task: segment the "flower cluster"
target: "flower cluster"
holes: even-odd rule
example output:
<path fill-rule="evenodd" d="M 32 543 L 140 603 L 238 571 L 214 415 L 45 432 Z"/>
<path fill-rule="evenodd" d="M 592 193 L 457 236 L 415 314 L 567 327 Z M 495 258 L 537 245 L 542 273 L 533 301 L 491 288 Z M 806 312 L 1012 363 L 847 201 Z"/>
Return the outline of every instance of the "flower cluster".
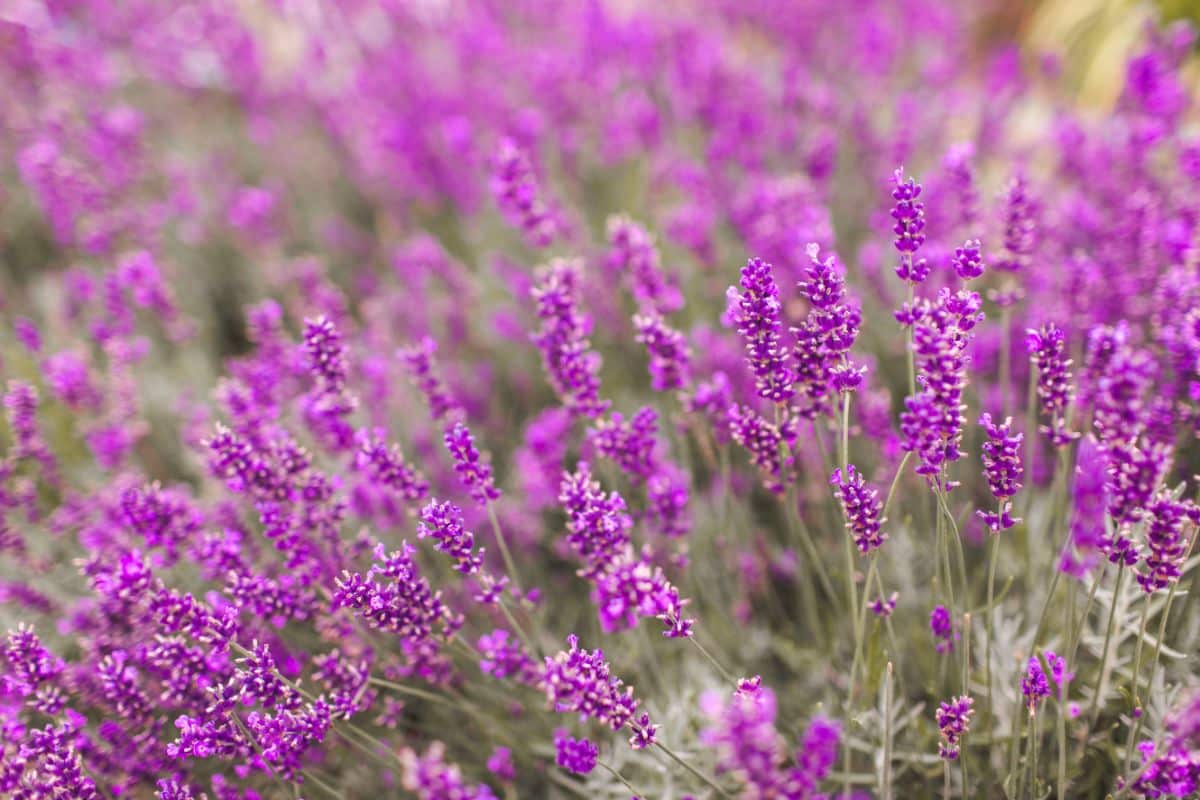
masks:
<path fill-rule="evenodd" d="M 1012 418 L 1006 418 L 1004 423 L 995 424 L 990 414 L 984 413 L 978 422 L 986 431 L 988 439 L 981 447 L 985 474 L 991 494 L 999 501 L 998 511 L 977 511 L 991 532 L 996 533 L 1012 527 L 1018 520 L 1011 516 L 1011 499 L 1020 489 L 1023 472 L 1020 453 L 1024 435 L 1020 433 L 1012 434 Z"/>
<path fill-rule="evenodd" d="M 940 704 L 935 715 L 942 741 L 939 745 L 939 756 L 946 760 L 956 760 L 960 753 L 960 743 L 963 736 L 969 732 L 970 718 L 974 713 L 972 696 L 962 695 Z"/>

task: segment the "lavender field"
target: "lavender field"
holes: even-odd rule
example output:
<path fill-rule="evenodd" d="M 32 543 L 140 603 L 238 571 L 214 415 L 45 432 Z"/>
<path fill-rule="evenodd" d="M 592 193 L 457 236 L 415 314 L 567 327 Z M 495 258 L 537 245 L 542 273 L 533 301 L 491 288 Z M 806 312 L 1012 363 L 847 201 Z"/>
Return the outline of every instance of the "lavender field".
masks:
<path fill-rule="evenodd" d="M 0 797 L 16 800 L 541 800 L 718 800 L 1200 797 L 1200 303 L 1200 63 L 1185 4 L 957 0 L 13 0 L 0 11 Z"/>

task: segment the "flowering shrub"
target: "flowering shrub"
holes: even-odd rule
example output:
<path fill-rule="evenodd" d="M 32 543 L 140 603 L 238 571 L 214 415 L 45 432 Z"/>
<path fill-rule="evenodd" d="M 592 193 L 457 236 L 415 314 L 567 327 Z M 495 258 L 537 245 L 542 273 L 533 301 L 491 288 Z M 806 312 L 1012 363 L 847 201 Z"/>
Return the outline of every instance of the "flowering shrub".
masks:
<path fill-rule="evenodd" d="M 1200 141 L 1185 67 L 1195 36 L 1180 24 L 1142 30 L 1113 108 L 1076 109 L 1062 60 L 1006 40 L 1002 0 L 583 2 L 99 2 L 19 3 L 0 20 L 0 396 L 0 796 L 25 799 L 471 798 L 1188 797 L 1200 790 L 1200 616 L 1195 606 L 1200 515 Z"/>

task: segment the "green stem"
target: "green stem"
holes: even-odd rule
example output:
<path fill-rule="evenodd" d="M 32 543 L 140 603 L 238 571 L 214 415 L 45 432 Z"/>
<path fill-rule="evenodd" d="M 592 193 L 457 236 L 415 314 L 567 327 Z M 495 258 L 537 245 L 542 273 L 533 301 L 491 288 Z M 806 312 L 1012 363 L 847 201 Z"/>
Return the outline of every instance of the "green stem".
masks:
<path fill-rule="evenodd" d="M 694 632 L 691 636 L 687 637 L 691 642 L 699 651 L 721 675 L 727 681 L 737 687 L 738 680 L 726 669 L 719 662 L 708 650 L 701 645 Z"/>
<path fill-rule="evenodd" d="M 597 764 L 606 770 L 625 786 L 635 797 L 644 798 L 649 796 L 641 792 L 634 787 L 615 769 L 606 763 L 598 760 Z"/>
<path fill-rule="evenodd" d="M 524 599 L 524 592 L 518 572 L 500 525 L 494 503 L 488 502 L 486 507 L 492 529 L 502 556 L 503 561 L 515 588 Z"/>
<path fill-rule="evenodd" d="M 722 797 L 732 800 L 731 796 L 724 790 L 711 778 L 707 776 L 675 754 L 673 751 L 661 743 L 657 741 L 653 744 L 671 759 L 702 781 L 715 791 Z"/>
<path fill-rule="evenodd" d="M 1096 690 L 1088 716 L 1089 722 L 1089 729 L 1095 726 L 1098 716 L 1100 699 L 1106 687 L 1110 645 L 1115 626 L 1116 607 L 1120 596 L 1121 587 L 1125 569 L 1125 565 L 1123 561 L 1119 566 L 1113 593 L 1113 598 L 1110 608 L 1099 673 L 1099 678 Z"/>
<path fill-rule="evenodd" d="M 985 629 L 986 643 L 985 650 L 988 716 L 985 729 L 990 735 L 994 716 L 993 684 L 992 669 L 994 588 L 999 542 L 999 534 L 991 533 L 992 538 L 989 549 L 989 567 L 987 589 L 988 595 L 985 610 Z"/>
<path fill-rule="evenodd" d="M 883 758 L 881 784 L 881 800 L 892 800 L 892 766 L 893 732 L 892 728 L 893 722 L 892 695 L 893 665 L 889 660 L 886 669 L 884 695 L 884 727 Z"/>

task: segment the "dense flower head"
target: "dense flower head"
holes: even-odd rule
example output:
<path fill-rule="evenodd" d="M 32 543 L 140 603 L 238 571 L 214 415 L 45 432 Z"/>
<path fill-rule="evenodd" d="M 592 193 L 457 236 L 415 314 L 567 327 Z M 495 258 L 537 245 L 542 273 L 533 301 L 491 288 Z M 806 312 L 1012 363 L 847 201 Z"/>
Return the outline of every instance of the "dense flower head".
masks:
<path fill-rule="evenodd" d="M 973 698 L 967 695 L 961 695 L 940 704 L 935 715 L 942 741 L 939 744 L 939 756 L 946 760 L 955 760 L 959 756 L 961 739 L 969 731 L 970 719 L 974 712 L 973 705 Z"/>
<path fill-rule="evenodd" d="M 658 431 L 658 413 L 652 406 L 646 406 L 641 408 L 627 420 L 620 412 L 613 412 L 609 417 L 598 420 L 588 432 L 588 442 L 597 453 L 615 462 L 622 471 L 638 483 L 644 482 L 657 471 L 659 464 L 657 435 Z"/>
<path fill-rule="evenodd" d="M 967 240 L 959 247 L 955 249 L 952 259 L 952 263 L 956 273 L 961 280 L 966 281 L 978 278 L 984 273 L 984 267 L 981 242 L 977 239 Z"/>
<path fill-rule="evenodd" d="M 569 649 L 545 658 L 542 682 L 548 700 L 558 713 L 577 713 L 581 719 L 593 719 L 617 732 L 627 725 L 636 730 L 648 727 L 640 718 L 634 720 L 640 702 L 633 696 L 633 688 L 611 674 L 609 666 L 601 650 L 589 651 L 578 647 L 578 637 L 572 634 L 567 638 Z M 640 749 L 653 742 L 640 742 Z"/>
<path fill-rule="evenodd" d="M 498 207 L 513 226 L 521 230 L 529 244 L 539 248 L 549 246 L 560 233 L 560 224 L 546 197 L 537 177 L 534 172 L 527 153 L 511 138 L 506 137 L 500 140 L 492 157 L 491 189 Z"/>
<path fill-rule="evenodd" d="M 489 459 L 476 448 L 472 434 L 465 424 L 458 422 L 444 434 L 443 440 L 455 464 L 454 468 L 462 484 L 478 504 L 485 506 L 499 498 L 501 494 L 500 490 L 496 487 Z"/>
<path fill-rule="evenodd" d="M 777 427 L 760 416 L 749 407 L 733 405 L 728 410 L 730 435 L 732 439 L 747 451 L 751 461 L 759 470 L 764 486 L 771 491 L 777 493 L 783 493 L 787 477 L 784 472 L 785 464 L 780 451 L 784 441 L 783 435 Z"/>
<path fill-rule="evenodd" d="M 399 752 L 399 758 L 402 768 L 402 786 L 422 800 L 496 800 L 496 796 L 487 784 L 472 784 L 463 776 L 460 767 L 445 761 L 445 745 L 435 741 L 421 754 L 407 746 Z"/>
<path fill-rule="evenodd" d="M 386 443 L 383 430 L 360 430 L 356 435 L 358 449 L 355 455 L 355 465 L 375 483 L 398 495 L 406 501 L 416 503 L 425 499 L 429 492 L 429 483 L 418 470 L 406 461 L 399 446 Z"/>
<path fill-rule="evenodd" d="M 595 600 L 600 616 L 601 628 L 607 633 L 636 626 L 639 618 L 658 618 L 667 626 L 664 635 L 670 638 L 685 638 L 691 635 L 693 620 L 683 617 L 683 610 L 688 601 L 681 599 L 676 588 L 668 581 L 661 568 L 654 565 L 645 552 L 639 557 L 628 551 L 609 564 L 603 573 L 595 577 Z"/>
<path fill-rule="evenodd" d="M 560 728 L 555 731 L 554 740 L 556 765 L 576 774 L 585 775 L 593 771 L 598 760 L 599 750 L 596 744 L 585 738 L 577 739 L 569 736 L 566 729 Z"/>
<path fill-rule="evenodd" d="M 1053 651 L 1046 650 L 1041 656 L 1030 656 L 1021 686 L 1026 704 L 1031 710 L 1035 710 L 1043 699 L 1055 694 L 1061 698 L 1065 682 L 1074 678 L 1073 673 L 1067 673 L 1065 659 L 1056 655 Z M 1042 658 L 1051 671 L 1048 677 L 1042 665 Z"/>
<path fill-rule="evenodd" d="M 853 537 L 860 553 L 866 554 L 879 547 L 887 540 L 887 533 L 881 530 L 883 524 L 886 520 L 881 518 L 882 504 L 878 497 L 878 490 L 867 485 L 861 473 L 851 464 L 846 467 L 844 471 L 840 468 L 834 472 L 830 482 L 836 487 L 836 493 L 842 506 L 846 527 Z"/>
<path fill-rule="evenodd" d="M 483 550 L 474 553 L 474 535 L 466 530 L 462 510 L 451 503 L 434 500 L 421 510 L 418 531 L 419 538 L 430 538 L 434 540 L 436 548 L 451 558 L 456 569 L 464 574 L 471 575 L 478 573 L 483 563 Z"/>
<path fill-rule="evenodd" d="M 1138 583 L 1146 593 L 1150 593 L 1167 587 L 1179 579 L 1183 560 L 1187 552 L 1186 530 L 1190 530 L 1194 527 L 1189 519 L 1190 505 L 1174 499 L 1165 493 L 1160 493 L 1147 508 L 1148 520 L 1146 527 L 1146 550 L 1142 567 L 1137 574 Z"/>
<path fill-rule="evenodd" d="M 941 289 L 934 301 L 925 301 L 917 306 L 913 333 L 918 393 L 905 399 L 906 408 L 900 417 L 904 448 L 917 454 L 920 460 L 917 471 L 932 483 L 948 489 L 955 485 L 941 476 L 944 466 L 962 457 L 961 443 L 965 421 L 963 400 L 970 360 L 967 349 L 976 327 L 983 317 L 978 293 L 963 290 L 953 293 L 948 289 Z"/>
<path fill-rule="evenodd" d="M 954 650 L 954 640 L 957 638 L 949 611 L 943 605 L 937 605 L 932 610 L 929 619 L 930 630 L 937 641 L 936 650 L 940 653 L 948 652 Z"/>
<path fill-rule="evenodd" d="M 728 289 L 728 296 L 734 308 L 733 319 L 746 348 L 747 361 L 755 376 L 758 396 L 777 404 L 786 403 L 794 394 L 794 376 L 787 364 L 787 355 L 783 343 L 782 305 L 771 265 L 758 258 L 751 258 L 742 270 L 739 285 Z"/>
<path fill-rule="evenodd" d="M 979 423 L 984 429 L 988 438 L 981 447 L 985 475 L 991 493 L 1000 502 L 998 511 L 981 511 L 977 512 L 984 520 L 989 529 L 994 533 L 1010 528 L 1018 521 L 1010 516 L 1011 504 L 1009 500 L 1020 490 L 1023 471 L 1021 460 L 1021 450 L 1024 434 L 1012 432 L 1012 419 L 1007 417 L 1003 423 L 996 424 L 989 412 L 981 416 Z"/>
<path fill-rule="evenodd" d="M 633 320 L 636 332 L 636 340 L 644 345 L 649 357 L 649 368 L 652 388 L 656 391 L 675 391 L 685 389 L 691 382 L 691 351 L 683 334 L 671 327 L 656 313 L 634 315 Z"/>
<path fill-rule="evenodd" d="M 893 231 L 895 235 L 894 246 L 899 252 L 910 255 L 910 260 L 907 268 L 911 270 L 915 268 L 911 262 L 911 254 L 917 251 L 925 241 L 925 206 L 919 199 L 923 187 L 911 177 L 905 180 L 902 166 L 894 171 L 892 179 L 893 183 L 892 198 L 896 202 L 891 214 L 894 221 Z M 923 281 L 924 275 L 920 277 L 908 274 L 899 274 L 902 280 Z"/>
<path fill-rule="evenodd" d="M 995 261 L 996 269 L 1009 272 L 1018 272 L 1030 267 L 1037 240 L 1037 204 L 1030 194 L 1027 180 L 1023 174 L 1018 174 L 1011 179 L 1005 188 L 1003 200 L 1004 205 L 1003 216 L 1004 225 L 1003 238 L 1003 256 Z"/>
<path fill-rule="evenodd" d="M 1080 435 L 1067 429 L 1067 415 L 1074 391 L 1070 369 L 1072 361 L 1065 358 L 1066 338 L 1064 331 L 1053 323 L 1049 323 L 1036 330 L 1028 329 L 1026 343 L 1031 362 L 1037 369 L 1037 393 L 1043 415 L 1051 419 L 1050 425 L 1041 427 L 1042 432 L 1048 434 L 1056 447 L 1062 447 L 1075 440 Z"/>
<path fill-rule="evenodd" d="M 860 387 L 865 369 L 850 362 L 847 354 L 857 338 L 861 321 L 861 310 L 845 301 L 845 281 L 834 254 L 821 259 L 819 245 L 811 243 L 807 250 L 809 264 L 805 272 L 806 279 L 799 284 L 800 291 L 809 301 L 811 309 L 800 327 L 790 329 L 794 340 L 793 357 L 795 362 L 794 377 L 806 405 L 800 408 L 800 413 L 809 418 L 828 410 L 826 398 L 829 394 L 853 391 Z"/>
<path fill-rule="evenodd" d="M 567 515 L 568 543 L 584 562 L 583 575 L 588 576 L 601 573 L 629 546 L 629 534 L 633 521 L 627 512 L 624 499 L 616 492 L 604 493 L 599 482 L 592 477 L 589 465 L 581 461 L 573 473 L 564 473 L 560 487 L 560 501 Z"/>
<path fill-rule="evenodd" d="M 439 422 L 455 422 L 461 420 L 465 413 L 439 374 L 436 361 L 437 343 L 432 337 L 426 336 L 410 347 L 399 349 L 397 354 L 427 404 L 434 419 Z"/>
<path fill-rule="evenodd" d="M 607 231 L 610 248 L 607 259 L 607 267 L 628 283 L 639 308 L 643 313 L 669 314 L 680 309 L 683 304 L 683 296 L 674 281 L 663 272 L 658 249 L 653 236 L 644 228 L 626 216 L 613 216 L 607 220 Z"/>
<path fill-rule="evenodd" d="M 608 407 L 608 402 L 599 397 L 599 381 L 600 355 L 589 348 L 590 319 L 580 311 L 581 265 L 577 262 L 558 259 L 541 270 L 538 282 L 531 290 L 541 327 L 532 339 L 541 352 L 543 364 L 552 386 L 565 407 L 573 414 L 590 418 L 599 417 Z"/>

